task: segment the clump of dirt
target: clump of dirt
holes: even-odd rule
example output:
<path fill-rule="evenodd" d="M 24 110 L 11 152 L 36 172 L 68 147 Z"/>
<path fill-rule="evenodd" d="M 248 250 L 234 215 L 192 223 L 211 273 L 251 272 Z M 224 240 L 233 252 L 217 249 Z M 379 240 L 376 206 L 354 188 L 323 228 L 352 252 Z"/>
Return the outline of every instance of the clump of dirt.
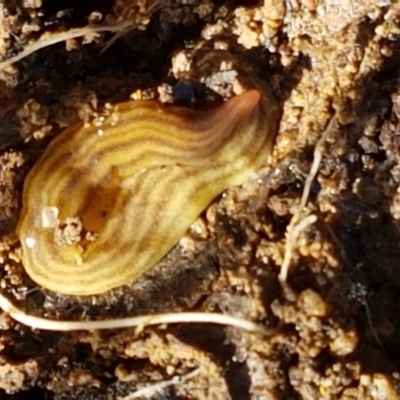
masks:
<path fill-rule="evenodd" d="M 400 112 L 399 39 L 400 6 L 389 1 L 363 0 L 278 0 L 248 1 L 118 0 L 55 2 L 45 0 L 5 1 L 0 6 L 0 198 L 0 283 L 2 293 L 26 313 L 61 320 L 105 319 L 164 312 L 195 311 L 223 313 L 253 321 L 273 332 L 269 336 L 208 324 L 184 324 L 136 329 L 57 333 L 22 325 L 3 313 L 0 319 L 0 398 L 74 399 L 147 398 L 193 399 L 400 399 L 400 278 L 399 267 L 400 169 L 399 148 Z M 133 98 L 157 98 L 162 102 L 201 108 L 238 93 L 247 82 L 255 80 L 270 87 L 283 111 L 272 161 L 244 186 L 230 189 L 208 207 L 174 249 L 159 265 L 133 284 L 98 296 L 76 297 L 47 292 L 28 279 L 20 262 L 20 246 L 15 235 L 24 177 L 50 141 L 68 125 L 96 117 L 105 105 Z M 282 264 L 288 267 L 287 281 L 280 280 Z"/>

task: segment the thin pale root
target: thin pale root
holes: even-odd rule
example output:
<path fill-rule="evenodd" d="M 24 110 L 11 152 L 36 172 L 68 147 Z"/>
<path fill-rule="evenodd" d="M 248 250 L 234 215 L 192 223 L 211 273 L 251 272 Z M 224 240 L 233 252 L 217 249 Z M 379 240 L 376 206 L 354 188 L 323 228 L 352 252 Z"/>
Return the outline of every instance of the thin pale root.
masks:
<path fill-rule="evenodd" d="M 259 325 L 245 319 L 218 313 L 189 312 L 158 314 L 124 318 L 93 321 L 59 321 L 30 315 L 18 308 L 7 299 L 4 295 L 0 294 L 0 308 L 14 319 L 22 324 L 38 329 L 56 331 L 65 331 L 113 329 L 136 327 L 139 333 L 145 326 L 155 325 L 185 323 L 210 323 L 235 327 L 247 331 L 264 335 L 271 335 L 274 330 L 268 330 Z"/>
<path fill-rule="evenodd" d="M 19 61 L 33 53 L 41 49 L 66 40 L 84 36 L 90 34 L 94 34 L 104 32 L 118 32 L 126 30 L 133 24 L 130 22 L 126 22 L 113 26 L 88 26 L 83 28 L 73 29 L 68 31 L 51 34 L 46 34 L 37 41 L 31 44 L 28 44 L 25 49 L 15 56 L 1 62 L 0 63 L 0 71 L 5 68 Z"/>
<path fill-rule="evenodd" d="M 185 375 L 181 376 L 177 376 L 170 379 L 146 386 L 124 397 L 119 398 L 119 400 L 131 400 L 143 397 L 147 397 L 152 398 L 156 394 L 161 391 L 161 390 L 173 385 L 179 385 L 191 379 L 192 379 L 200 374 L 200 368 L 198 368 Z"/>
<path fill-rule="evenodd" d="M 279 279 L 281 282 L 285 282 L 287 278 L 294 249 L 296 245 L 296 242 L 301 232 L 309 226 L 317 221 L 317 216 L 313 215 L 305 216 L 306 212 L 306 207 L 311 189 L 312 184 L 316 177 L 322 160 L 325 141 L 333 129 L 336 119 L 334 115 L 329 122 L 321 137 L 316 144 L 314 152 L 314 157 L 312 165 L 304 186 L 301 200 L 287 228 L 287 237 L 284 258 L 279 275 Z"/>

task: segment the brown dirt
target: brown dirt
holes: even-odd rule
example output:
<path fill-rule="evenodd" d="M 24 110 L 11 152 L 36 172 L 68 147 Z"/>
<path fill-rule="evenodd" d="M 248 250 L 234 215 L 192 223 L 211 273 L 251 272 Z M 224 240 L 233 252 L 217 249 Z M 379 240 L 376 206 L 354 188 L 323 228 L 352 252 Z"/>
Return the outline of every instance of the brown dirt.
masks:
<path fill-rule="evenodd" d="M 16 323 L 3 313 L 0 319 L 0 399 L 121 399 L 150 384 L 194 373 L 141 398 L 162 399 L 348 399 L 400 399 L 400 279 L 399 261 L 400 177 L 400 7 L 385 0 L 275 0 L 255 1 L 109 0 L 95 1 L 7 0 L 0 5 L 0 55 L 6 60 L 38 42 L 46 32 L 51 35 L 81 27 L 131 22 L 130 29 L 119 34 L 86 35 L 87 45 L 78 37 L 39 49 L 16 63 L 0 69 L 0 233 L 1 290 L 28 313 L 63 319 L 96 319 L 172 311 L 215 311 L 246 318 L 275 330 L 268 338 L 229 328 L 203 324 L 148 328 L 138 336 L 134 330 L 58 333 L 36 330 Z M 95 297 L 76 298 L 42 290 L 27 278 L 19 261 L 19 245 L 14 233 L 19 214 L 21 190 L 25 174 L 51 139 L 72 123 L 92 117 L 107 102 L 125 101 L 131 94 L 200 107 L 233 92 L 237 71 L 225 67 L 232 58 L 270 85 L 283 111 L 273 162 L 260 171 L 258 178 L 239 188 L 231 188 L 204 212 L 182 241 L 163 262 L 135 284 Z M 277 280 L 284 257 L 287 227 L 300 200 L 317 141 L 334 115 L 337 123 L 323 144 L 323 156 L 304 214 L 317 216 L 316 222 L 301 231 L 294 245 L 287 286 Z M 112 39 L 105 52 L 101 45 Z"/>

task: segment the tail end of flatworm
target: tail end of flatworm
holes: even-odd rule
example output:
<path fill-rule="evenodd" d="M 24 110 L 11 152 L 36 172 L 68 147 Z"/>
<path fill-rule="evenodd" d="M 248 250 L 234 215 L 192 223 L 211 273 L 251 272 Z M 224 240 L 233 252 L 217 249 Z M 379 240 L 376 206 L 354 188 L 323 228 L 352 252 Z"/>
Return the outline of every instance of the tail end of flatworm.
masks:
<path fill-rule="evenodd" d="M 229 100 L 225 105 L 235 109 L 239 114 L 240 120 L 245 120 L 250 117 L 252 113 L 256 110 L 259 103 L 260 103 L 261 97 L 260 93 L 257 90 L 253 89 L 252 90 L 248 90 L 241 94 Z"/>

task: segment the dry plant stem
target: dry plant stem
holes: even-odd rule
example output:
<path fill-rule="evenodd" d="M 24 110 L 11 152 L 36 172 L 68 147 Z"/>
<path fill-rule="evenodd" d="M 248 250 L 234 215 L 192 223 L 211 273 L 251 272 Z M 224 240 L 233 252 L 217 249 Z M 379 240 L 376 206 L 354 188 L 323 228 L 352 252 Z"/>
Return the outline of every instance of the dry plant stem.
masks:
<path fill-rule="evenodd" d="M 95 321 L 61 321 L 48 319 L 27 314 L 22 310 L 13 305 L 4 295 L 0 294 L 0 308 L 14 319 L 22 324 L 38 329 L 54 331 L 67 331 L 111 329 L 115 329 L 137 327 L 138 333 L 146 326 L 154 325 L 184 323 L 210 323 L 235 327 L 247 331 L 264 335 L 271 335 L 273 330 L 268 330 L 250 321 L 237 317 L 216 313 L 190 312 L 160 314 L 114 319 L 110 319 Z"/>
<path fill-rule="evenodd" d="M 305 209 L 307 204 L 312 184 L 318 172 L 322 158 L 324 145 L 327 138 L 334 126 L 336 119 L 334 115 L 330 120 L 328 125 L 324 131 L 321 137 L 316 144 L 314 152 L 314 157 L 312 165 L 304 186 L 301 200 L 287 228 L 287 237 L 284 258 L 279 275 L 279 279 L 282 283 L 286 281 L 288 274 L 293 251 L 296 245 L 296 242 L 301 232 L 309 226 L 317 221 L 317 216 L 311 215 L 304 217 L 306 213 Z"/>
<path fill-rule="evenodd" d="M 119 400 L 130 400 L 140 398 L 151 398 L 163 389 L 173 385 L 183 384 L 185 382 L 192 379 L 200 374 L 200 368 L 199 368 L 185 375 L 181 376 L 176 376 L 171 379 L 149 385 L 138 390 L 124 397 L 117 398 Z"/>
<path fill-rule="evenodd" d="M 123 31 L 132 26 L 132 22 L 125 22 L 120 24 L 112 26 L 89 26 L 82 28 L 72 29 L 68 31 L 51 34 L 45 34 L 37 41 L 31 44 L 28 44 L 24 50 L 15 56 L 4 61 L 0 62 L 0 70 L 1 70 L 19 61 L 33 53 L 41 49 L 66 40 L 84 36 L 90 34 L 94 34 L 104 32 L 118 32 Z"/>

